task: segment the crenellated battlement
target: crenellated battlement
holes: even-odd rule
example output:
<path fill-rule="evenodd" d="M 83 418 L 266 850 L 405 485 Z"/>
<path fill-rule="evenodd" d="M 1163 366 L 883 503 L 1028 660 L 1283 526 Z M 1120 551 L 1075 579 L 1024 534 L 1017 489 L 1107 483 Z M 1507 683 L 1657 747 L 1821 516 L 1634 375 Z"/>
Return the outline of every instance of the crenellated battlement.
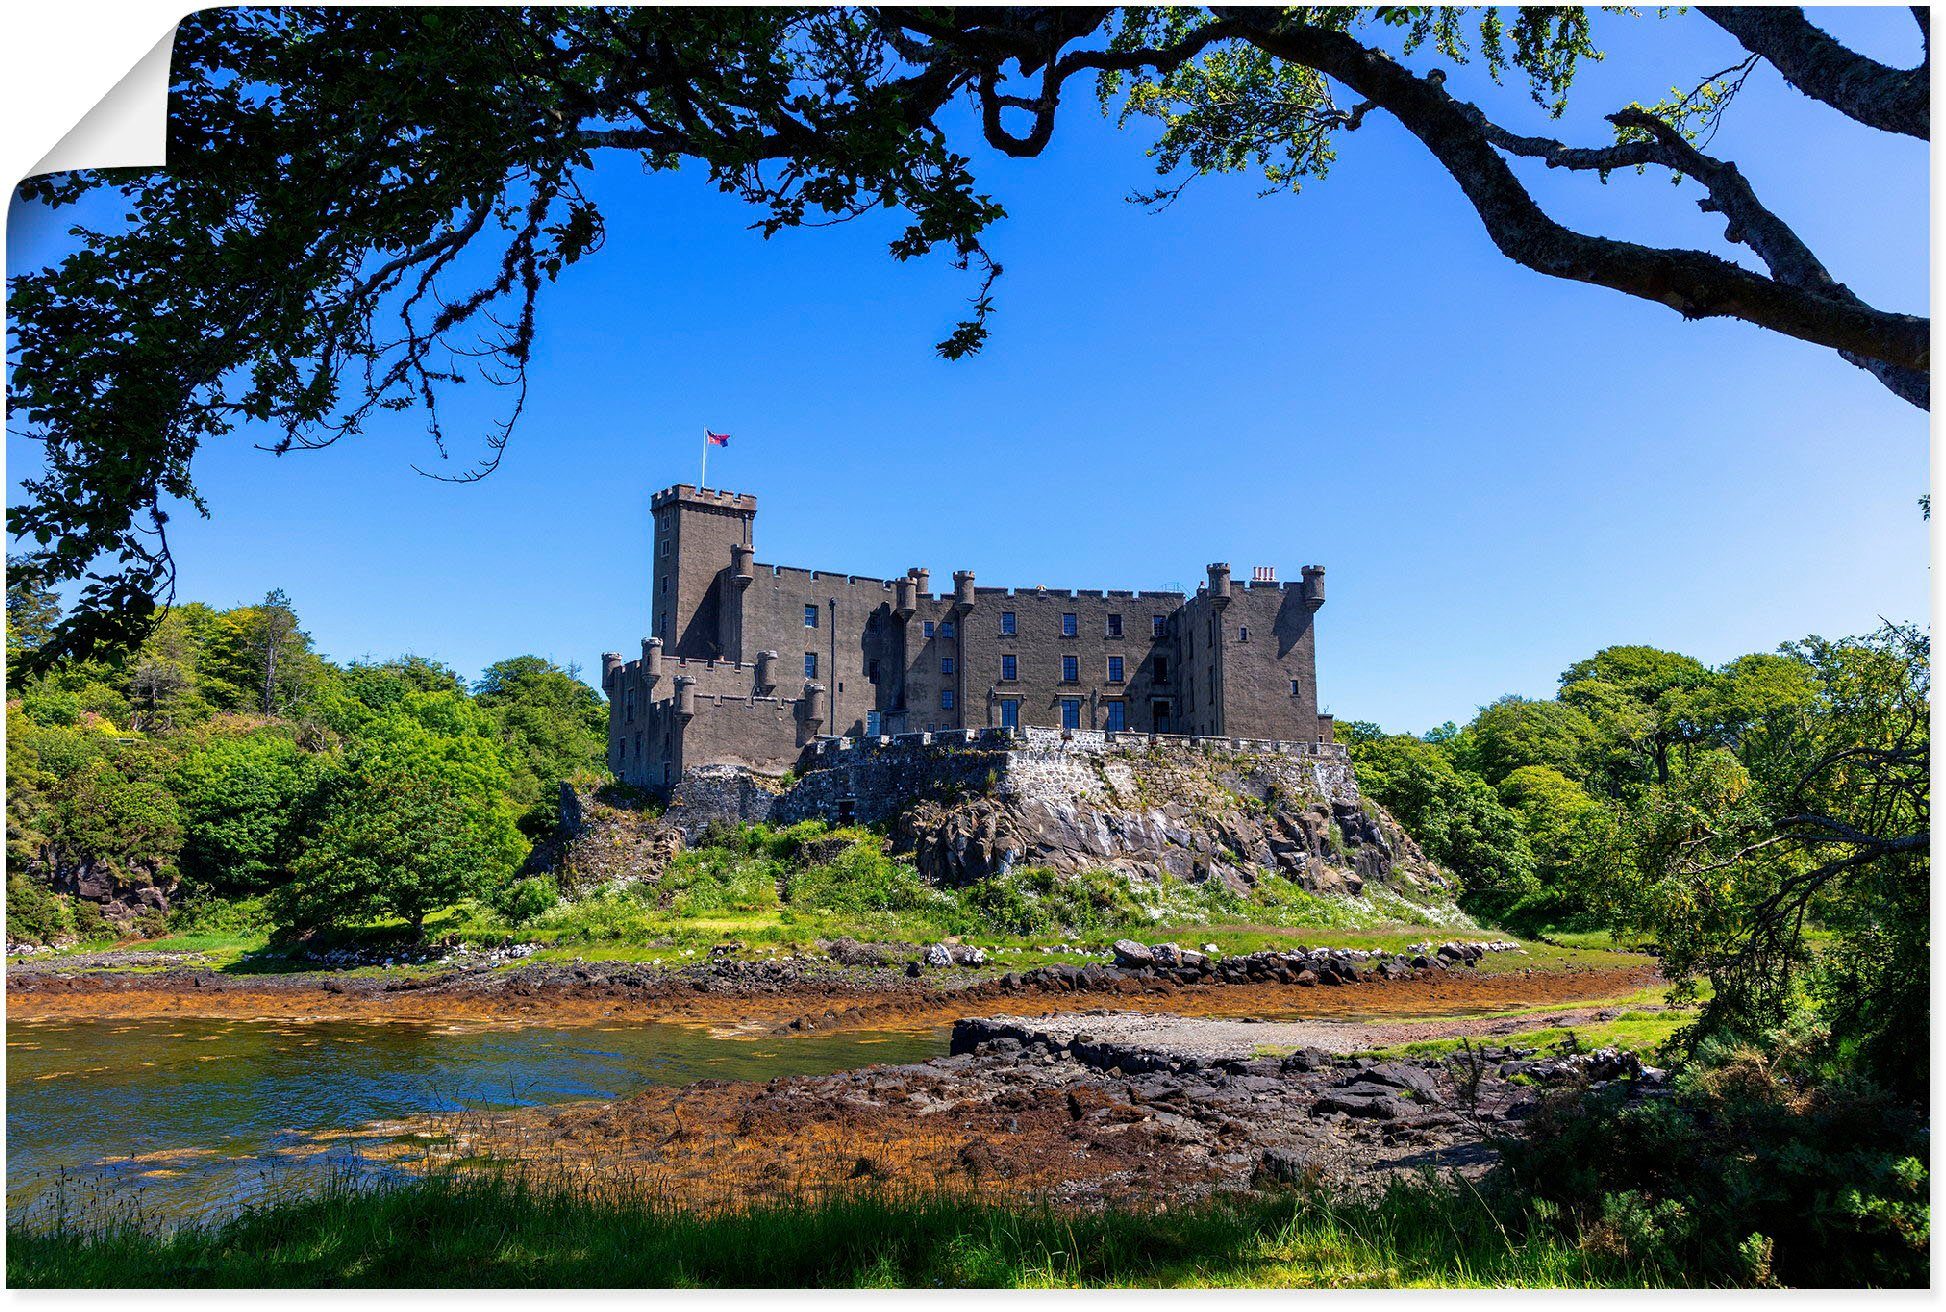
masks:
<path fill-rule="evenodd" d="M 848 762 L 872 753 L 890 749 L 933 748 L 1041 752 L 1083 756 L 1155 751 L 1195 752 L 1206 755 L 1265 754 L 1334 761 L 1349 759 L 1345 745 L 1326 741 L 1272 740 L 1200 735 L 1180 735 L 1019 727 L 943 730 L 882 736 L 875 738 L 819 737 L 806 749 L 802 769 L 817 769 Z"/>
<path fill-rule="evenodd" d="M 1317 693 L 1314 617 L 1324 603 L 1323 569 L 1306 565 L 1298 578 L 1282 580 L 1275 566 L 1208 563 L 1194 588 L 1025 588 L 980 583 L 970 568 L 938 572 L 915 565 L 890 578 L 757 561 L 754 495 L 682 483 L 652 493 L 651 624 L 639 660 L 605 652 L 602 683 L 611 701 L 608 760 L 630 782 L 666 787 L 688 769 L 733 760 L 769 770 L 830 753 L 872 750 L 880 743 L 1084 754 L 1132 750 L 1278 753 L 1320 762 L 1343 760 Z"/>

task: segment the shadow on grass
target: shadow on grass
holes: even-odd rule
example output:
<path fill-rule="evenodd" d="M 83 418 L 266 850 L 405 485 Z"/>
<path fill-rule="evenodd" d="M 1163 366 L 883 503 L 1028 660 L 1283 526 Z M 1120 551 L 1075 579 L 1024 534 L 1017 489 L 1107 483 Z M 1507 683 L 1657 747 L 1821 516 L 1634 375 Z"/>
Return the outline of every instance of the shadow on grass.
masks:
<path fill-rule="evenodd" d="M 1380 1198 L 1349 1203 L 1306 1192 L 1239 1195 L 1154 1211 L 1063 1212 L 1043 1204 L 994 1206 L 963 1197 L 855 1193 L 809 1201 L 769 1200 L 733 1210 L 689 1212 L 647 1201 L 604 1198 L 584 1187 L 538 1187 L 507 1178 L 446 1176 L 374 1190 L 336 1184 L 313 1198 L 246 1211 L 230 1221 L 157 1235 L 123 1220 L 95 1226 L 69 1218 L 8 1230 L 7 1277 L 15 1288 L 321 1286 L 808 1287 L 1630 1285 L 1641 1281 L 1624 1263 L 1595 1256 L 1551 1231 L 1517 1234 L 1465 1185 L 1397 1186 Z"/>

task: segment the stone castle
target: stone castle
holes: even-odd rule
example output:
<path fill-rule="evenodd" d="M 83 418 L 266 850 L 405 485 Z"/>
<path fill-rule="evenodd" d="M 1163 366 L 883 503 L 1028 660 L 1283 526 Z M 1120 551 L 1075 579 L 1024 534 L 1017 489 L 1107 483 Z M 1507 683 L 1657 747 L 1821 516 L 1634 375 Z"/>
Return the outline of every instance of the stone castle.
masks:
<path fill-rule="evenodd" d="M 1259 567 L 1248 584 L 1233 584 L 1228 564 L 1212 564 L 1196 592 L 977 587 L 972 570 L 954 571 L 952 590 L 936 594 L 923 567 L 892 580 L 758 563 L 754 548 L 755 496 L 680 484 L 653 494 L 652 632 L 634 661 L 612 652 L 603 655 L 603 687 L 609 701 L 609 763 L 626 783 L 666 791 L 699 766 L 738 766 L 776 774 L 816 757 L 821 742 L 948 731 L 1044 729 L 1071 735 L 1233 737 L 1293 744 L 1330 743 L 1333 719 L 1318 709 L 1313 618 L 1324 602 L 1324 569 L 1307 565 L 1298 581 L 1278 582 L 1273 568 Z"/>

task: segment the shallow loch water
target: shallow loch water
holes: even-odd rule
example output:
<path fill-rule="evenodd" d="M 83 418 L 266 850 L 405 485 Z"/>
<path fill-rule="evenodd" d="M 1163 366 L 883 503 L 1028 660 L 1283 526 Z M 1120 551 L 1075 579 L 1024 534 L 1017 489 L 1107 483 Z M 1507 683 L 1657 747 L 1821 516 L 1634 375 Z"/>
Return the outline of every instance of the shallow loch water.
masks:
<path fill-rule="evenodd" d="M 948 1031 L 816 1033 L 786 1037 L 728 1037 L 675 1025 L 492 1028 L 401 1023 L 154 1019 L 148 1020 L 10 1021 L 7 1026 L 7 1204 L 10 1220 L 60 1209 L 96 1218 L 117 1210 L 144 1224 L 221 1213 L 249 1201 L 312 1184 L 332 1172 L 371 1174 L 373 1151 L 409 1138 L 409 1128 L 384 1123 L 413 1116 L 624 1096 L 651 1085 L 828 1073 L 872 1064 L 920 1061 L 946 1053 Z"/>

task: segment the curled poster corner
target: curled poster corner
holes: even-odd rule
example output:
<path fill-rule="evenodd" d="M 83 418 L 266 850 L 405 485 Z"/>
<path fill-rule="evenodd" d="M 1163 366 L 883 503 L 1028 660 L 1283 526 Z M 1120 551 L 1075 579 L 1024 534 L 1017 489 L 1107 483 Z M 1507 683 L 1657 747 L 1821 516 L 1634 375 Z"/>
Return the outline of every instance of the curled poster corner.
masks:
<path fill-rule="evenodd" d="M 33 176 L 74 170 L 131 167 L 161 168 L 166 162 L 166 121 L 170 63 L 176 28 L 172 26 L 157 44 L 79 121 L 32 170 Z"/>

